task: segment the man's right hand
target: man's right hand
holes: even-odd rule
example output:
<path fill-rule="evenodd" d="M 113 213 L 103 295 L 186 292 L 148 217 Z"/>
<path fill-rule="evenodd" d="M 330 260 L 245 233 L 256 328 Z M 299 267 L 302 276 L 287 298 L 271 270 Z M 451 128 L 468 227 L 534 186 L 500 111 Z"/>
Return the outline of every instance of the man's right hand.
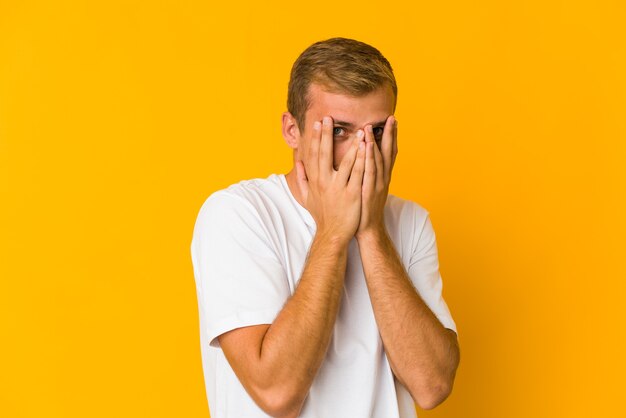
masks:
<path fill-rule="evenodd" d="M 348 242 L 354 235 L 359 225 L 361 206 L 361 193 L 365 163 L 364 132 L 359 130 L 350 148 L 343 158 L 338 170 L 333 169 L 333 122 L 331 117 L 326 116 L 323 124 L 316 120 L 310 138 L 304 138 L 303 147 L 304 161 L 296 160 L 296 168 L 299 188 L 303 199 L 305 208 L 310 212 L 316 223 L 318 234 Z"/>
<path fill-rule="evenodd" d="M 258 406 L 271 416 L 293 418 L 299 416 L 310 389 L 327 352 L 343 293 L 348 254 L 348 244 L 356 232 L 360 221 L 362 188 L 365 165 L 365 147 L 359 150 L 359 144 L 364 143 L 364 135 L 357 136 L 341 162 L 338 170 L 333 169 L 333 125 L 330 117 L 328 123 L 313 130 L 311 137 L 302 139 L 300 154 L 304 161 L 296 160 L 298 184 L 305 207 L 311 214 L 317 224 L 317 230 L 308 252 L 300 279 L 292 296 L 287 299 L 283 307 L 272 323 L 238 327 L 217 337 L 228 361 L 239 380 Z"/>

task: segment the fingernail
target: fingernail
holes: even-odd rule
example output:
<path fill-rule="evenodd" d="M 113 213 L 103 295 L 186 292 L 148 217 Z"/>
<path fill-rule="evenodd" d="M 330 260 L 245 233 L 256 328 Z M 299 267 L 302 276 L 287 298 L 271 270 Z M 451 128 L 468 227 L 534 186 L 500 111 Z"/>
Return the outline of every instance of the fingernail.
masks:
<path fill-rule="evenodd" d="M 395 122 L 395 117 L 392 115 L 390 118 L 390 123 L 393 125 Z"/>
<path fill-rule="evenodd" d="M 319 121 L 315 121 L 314 126 L 313 126 L 315 130 L 319 130 L 321 126 L 321 123 Z"/>
<path fill-rule="evenodd" d="M 330 117 L 327 117 L 327 116 L 323 118 L 323 121 L 324 125 L 328 125 L 332 122 L 331 121 Z"/>
<path fill-rule="evenodd" d="M 366 128 L 370 134 L 373 133 L 373 129 L 371 125 L 368 125 Z"/>
<path fill-rule="evenodd" d="M 362 138 L 364 134 L 365 133 L 361 130 L 358 130 L 357 132 L 357 136 L 358 138 Z"/>

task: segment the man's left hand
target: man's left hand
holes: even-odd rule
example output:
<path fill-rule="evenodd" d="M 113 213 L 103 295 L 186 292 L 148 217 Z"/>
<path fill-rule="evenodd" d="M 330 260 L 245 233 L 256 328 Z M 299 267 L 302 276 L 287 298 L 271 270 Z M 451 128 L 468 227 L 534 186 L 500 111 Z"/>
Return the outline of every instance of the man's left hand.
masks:
<path fill-rule="evenodd" d="M 388 194 L 392 171 L 398 151 L 397 144 L 397 122 L 392 114 L 387 119 L 384 128 L 380 150 L 376 142 L 371 124 L 365 127 L 366 154 L 365 159 L 365 170 L 362 188 L 362 200 L 360 222 L 355 236 L 357 240 L 365 235 L 385 232 L 384 215 L 384 210 Z"/>

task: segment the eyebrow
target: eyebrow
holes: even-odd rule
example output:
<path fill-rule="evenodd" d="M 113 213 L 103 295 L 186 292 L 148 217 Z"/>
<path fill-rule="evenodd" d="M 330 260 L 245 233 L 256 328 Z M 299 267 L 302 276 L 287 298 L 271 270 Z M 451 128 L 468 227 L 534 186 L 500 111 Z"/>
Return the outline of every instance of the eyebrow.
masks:
<path fill-rule="evenodd" d="M 335 120 L 333 124 L 352 129 L 356 128 L 354 124 L 349 122 L 337 120 Z M 386 118 L 385 120 L 377 122 L 370 124 L 374 127 L 378 127 L 383 126 L 386 124 Z"/>

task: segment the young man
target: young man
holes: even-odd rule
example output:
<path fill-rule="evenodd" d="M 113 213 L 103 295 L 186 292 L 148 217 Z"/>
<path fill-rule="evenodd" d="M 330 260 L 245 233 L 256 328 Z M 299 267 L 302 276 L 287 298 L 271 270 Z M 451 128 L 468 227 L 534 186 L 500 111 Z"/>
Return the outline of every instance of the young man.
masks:
<path fill-rule="evenodd" d="M 202 354 L 208 399 L 212 418 L 247 417 L 367 418 L 416 417 L 414 401 L 427 410 L 435 407 L 450 394 L 460 357 L 455 324 L 443 297 L 435 234 L 427 211 L 416 203 L 388 194 L 392 170 L 397 153 L 396 84 L 390 63 L 373 47 L 351 39 L 335 38 L 310 45 L 293 64 L 288 91 L 288 111 L 283 114 L 283 137 L 294 152 L 294 167 L 289 173 L 242 181 L 212 194 L 203 204 L 196 221 L 191 248 L 200 312 Z"/>

